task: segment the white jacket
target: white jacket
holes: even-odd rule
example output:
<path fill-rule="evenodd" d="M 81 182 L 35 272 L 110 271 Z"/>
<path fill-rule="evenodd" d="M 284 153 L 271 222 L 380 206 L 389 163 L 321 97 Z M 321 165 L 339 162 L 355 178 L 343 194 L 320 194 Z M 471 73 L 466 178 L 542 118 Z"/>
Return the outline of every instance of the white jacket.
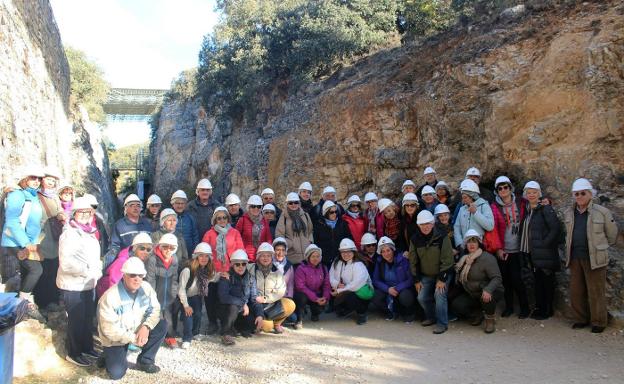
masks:
<path fill-rule="evenodd" d="M 370 284 L 370 277 L 365 264 L 359 261 L 353 262 L 352 260 L 345 264 L 341 259 L 336 263 L 332 263 L 329 273 L 330 277 L 330 282 L 332 289 L 337 289 L 338 293 L 349 291 L 355 292 L 366 284 Z M 341 281 L 345 286 L 342 288 L 337 288 Z"/>
<path fill-rule="evenodd" d="M 150 330 L 154 329 L 160 320 L 160 306 L 156 293 L 149 283 L 143 281 L 134 298 L 126 291 L 123 280 L 108 289 L 99 300 L 97 313 L 98 317 L 98 326 L 99 336 L 103 347 L 118 346 L 133 343 L 136 337 L 136 333 L 142 325 L 146 325 Z"/>
<path fill-rule="evenodd" d="M 56 281 L 58 288 L 70 291 L 86 291 L 94 288 L 98 280 L 102 275 L 102 263 L 100 259 L 100 245 L 94 234 L 90 234 L 68 224 L 64 228 L 59 240 L 59 266 Z"/>

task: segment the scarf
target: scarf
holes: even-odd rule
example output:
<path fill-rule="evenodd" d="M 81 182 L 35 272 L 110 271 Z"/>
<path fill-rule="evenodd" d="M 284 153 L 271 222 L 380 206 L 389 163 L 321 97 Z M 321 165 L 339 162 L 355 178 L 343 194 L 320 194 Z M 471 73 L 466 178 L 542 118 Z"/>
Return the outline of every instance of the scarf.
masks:
<path fill-rule="evenodd" d="M 265 279 L 270 273 L 272 268 L 272 264 L 265 266 L 262 265 L 258 263 L 256 265 L 256 270 L 259 270 L 263 275 Z"/>
<path fill-rule="evenodd" d="M 54 189 L 41 189 L 40 192 L 42 195 L 48 198 L 55 198 L 57 197 L 56 190 Z"/>
<path fill-rule="evenodd" d="M 376 221 L 375 223 L 376 216 L 379 211 L 377 207 L 376 209 L 372 210 L 373 209 L 367 209 L 366 211 L 366 215 L 368 219 L 369 224 L 368 227 L 368 232 L 375 233 L 376 233 Z"/>
<path fill-rule="evenodd" d="M 253 247 L 257 249 L 259 247 L 260 243 L 260 236 L 263 228 L 262 215 L 259 215 L 255 216 L 255 217 L 248 213 L 248 216 L 252 222 L 252 241 Z"/>
<path fill-rule="evenodd" d="M 337 223 L 337 219 L 335 220 L 330 220 L 326 218 L 324 219 L 326 224 L 333 229 L 334 229 Z"/>
<path fill-rule="evenodd" d="M 158 246 L 154 248 L 154 252 L 157 257 L 161 260 L 165 268 L 165 269 L 169 269 L 173 261 L 173 257 L 170 257 L 167 261 L 165 258 L 159 246 Z"/>
<path fill-rule="evenodd" d="M 457 262 L 456 269 L 457 273 L 458 271 L 457 281 L 461 283 L 462 285 L 466 284 L 468 280 L 468 276 L 470 269 L 472 265 L 478 257 L 482 255 L 482 249 L 480 248 L 475 251 L 475 252 L 462 256 L 460 260 Z"/>
<path fill-rule="evenodd" d="M 66 201 L 61 201 L 61 205 L 64 210 L 65 213 L 69 216 L 71 216 L 72 213 L 73 201 L 65 202 Z"/>
<path fill-rule="evenodd" d="M 518 233 L 520 225 L 520 213 L 515 203 L 515 195 L 512 194 L 510 203 L 504 203 L 502 199 L 497 195 L 495 199 L 498 205 L 502 207 L 507 228 L 511 228 L 512 234 L 516 235 Z"/>
<path fill-rule="evenodd" d="M 384 218 L 384 231 L 385 235 L 394 240 L 398 238 L 400 234 L 401 221 L 398 216 L 397 214 L 393 219 L 389 219 L 385 217 Z"/>
<path fill-rule="evenodd" d="M 23 191 L 24 191 L 31 194 L 32 196 L 36 196 L 37 194 L 37 189 L 32 188 L 28 187 L 26 188 L 24 188 Z"/>
<path fill-rule="evenodd" d="M 280 272 L 285 273 L 285 268 L 287 264 L 288 261 L 287 258 L 284 258 L 281 262 L 276 259 L 274 255 L 273 257 L 273 264 Z"/>
<path fill-rule="evenodd" d="M 293 221 L 292 225 L 292 229 L 295 234 L 304 234 L 307 230 L 306 224 L 301 217 L 300 210 L 291 210 L 287 208 L 289 218 Z"/>
<path fill-rule="evenodd" d="M 358 212 L 352 212 L 348 210 L 347 209 L 347 214 L 354 219 L 356 219 L 360 217 L 360 213 Z"/>
<path fill-rule="evenodd" d="M 313 203 L 311 199 L 309 200 L 305 200 L 301 199 L 301 203 L 300 201 L 301 207 L 304 211 L 309 213 L 313 208 Z"/>
<path fill-rule="evenodd" d="M 520 242 L 520 251 L 524 253 L 528 254 L 530 250 L 529 247 L 529 238 L 530 234 L 529 231 L 531 219 L 533 214 L 539 205 L 535 209 L 531 209 L 530 204 L 527 203 L 527 214 L 522 224 L 522 228 Z"/>
<path fill-rule="evenodd" d="M 208 296 L 209 276 L 207 267 L 201 267 L 199 268 L 198 269 L 197 279 L 199 294 L 200 296 L 204 297 Z"/>
<path fill-rule="evenodd" d="M 89 234 L 93 234 L 98 230 L 90 224 L 82 224 L 78 222 L 73 219 L 71 219 L 69 223 L 72 227 L 80 229 L 84 232 Z"/>
<path fill-rule="evenodd" d="M 217 258 L 221 263 L 225 263 L 226 259 L 227 248 L 226 241 L 226 236 L 232 226 L 228 223 L 225 227 L 218 225 L 213 226 L 218 235 L 216 241 L 216 248 Z"/>

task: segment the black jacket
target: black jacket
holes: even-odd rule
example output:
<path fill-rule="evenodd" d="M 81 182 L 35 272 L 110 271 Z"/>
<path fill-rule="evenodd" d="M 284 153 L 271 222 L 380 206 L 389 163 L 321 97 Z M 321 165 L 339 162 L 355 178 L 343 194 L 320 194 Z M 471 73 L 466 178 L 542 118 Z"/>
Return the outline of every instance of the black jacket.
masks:
<path fill-rule="evenodd" d="M 322 263 L 328 265 L 339 256 L 339 245 L 342 239 L 346 238 L 353 239 L 347 224 L 341 217 L 339 217 L 333 230 L 329 225 L 326 224 L 324 217 L 313 221 L 313 233 L 314 243 L 322 249 Z"/>
<path fill-rule="evenodd" d="M 218 283 L 218 299 L 221 304 L 234 305 L 237 307 L 239 311 L 242 311 L 244 305 L 247 304 L 254 317 L 263 316 L 263 309 L 262 305 L 256 302 L 257 292 L 255 279 L 251 277 L 247 270 L 243 276 L 238 275 L 233 269 L 230 269 L 230 278 L 228 279 L 222 277 Z"/>
<path fill-rule="evenodd" d="M 321 199 L 319 201 L 313 208 L 309 214 L 311 219 L 313 223 L 317 221 L 319 219 L 323 217 L 322 213 L 322 209 L 323 205 L 325 202 L 325 200 Z M 337 207 L 337 211 L 338 217 L 342 217 L 345 213 L 345 209 L 338 203 L 335 203 Z"/>
<path fill-rule="evenodd" d="M 558 250 L 558 243 L 560 232 L 560 222 L 552 206 L 538 204 L 532 213 L 528 230 L 529 232 L 529 247 L 532 264 L 537 268 L 559 270 L 560 264 Z M 525 215 L 526 221 L 529 215 Z"/>

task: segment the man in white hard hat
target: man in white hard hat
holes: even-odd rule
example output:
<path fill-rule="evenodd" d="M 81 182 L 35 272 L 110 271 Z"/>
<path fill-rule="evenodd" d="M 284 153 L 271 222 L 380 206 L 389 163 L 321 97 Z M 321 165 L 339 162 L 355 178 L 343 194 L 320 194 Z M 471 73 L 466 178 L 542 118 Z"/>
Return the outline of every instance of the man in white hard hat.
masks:
<path fill-rule="evenodd" d="M 179 190 L 172 195 L 171 204 L 178 217 L 176 230 L 183 235 L 187 249 L 187 255 L 191 255 L 195 247 L 200 242 L 200 237 L 194 217 L 186 210 L 188 200 L 185 191 Z"/>
<path fill-rule="evenodd" d="M 572 207 L 565 212 L 566 233 L 566 266 L 570 268 L 570 300 L 575 322 L 572 328 L 580 329 L 590 325 L 592 333 L 602 333 L 607 325 L 608 316 L 606 302 L 606 276 L 609 259 L 608 254 L 608 248 L 614 245 L 617 239 L 618 229 L 611 211 L 600 205 L 593 203 L 592 199 L 596 193 L 588 179 L 580 178 L 573 183 L 572 192 L 575 201 Z"/>
<path fill-rule="evenodd" d="M 436 172 L 434 168 L 430 166 L 429 166 L 424 169 L 423 175 L 425 182 L 419 188 L 415 194 L 418 196 L 421 196 L 423 188 L 426 186 L 429 186 L 435 189 L 438 182 Z"/>
<path fill-rule="evenodd" d="M 155 357 L 165 337 L 167 329 L 167 323 L 160 315 L 161 308 L 155 291 L 144 279 L 147 273 L 143 261 L 136 257 L 130 257 L 122 267 L 123 277 L 121 281 L 106 291 L 99 301 L 98 308 L 98 329 L 103 351 L 102 357 L 97 366 L 105 367 L 110 378 L 114 380 L 122 379 L 128 369 L 127 353 L 129 345 L 133 344 L 143 348 L 137 358 L 136 368 L 148 373 L 156 373 L 160 371 L 159 367 L 155 365 Z"/>
<path fill-rule="evenodd" d="M 212 216 L 215 208 L 221 205 L 220 203 L 216 201 L 213 195 L 213 187 L 210 181 L 204 178 L 198 182 L 196 190 L 196 199 L 188 203 L 187 210 L 195 220 L 199 237 L 201 239 L 206 232 L 210 229 Z"/>
<path fill-rule="evenodd" d="M 345 213 L 345 209 L 343 208 L 341 204 L 337 203 L 336 198 L 336 189 L 331 186 L 326 186 L 323 190 L 321 199 L 319 201 L 312 211 L 310 217 L 313 222 L 323 217 L 323 204 L 327 201 L 332 201 L 337 207 L 337 211 L 338 217 L 342 217 Z"/>
<path fill-rule="evenodd" d="M 311 184 L 307 181 L 300 184 L 298 189 L 298 193 L 301 203 L 301 207 L 306 213 L 310 214 L 314 206 L 312 199 L 312 193 L 313 189 Z"/>
<path fill-rule="evenodd" d="M 105 269 L 115 258 L 120 250 L 130 246 L 135 235 L 141 232 L 151 233 L 152 227 L 150 221 L 146 218 L 141 216 L 142 203 L 139 197 L 135 194 L 129 194 L 124 201 L 124 217 L 118 220 L 113 227 L 111 237 L 111 243 L 108 251 L 105 257 L 104 264 Z"/>
<path fill-rule="evenodd" d="M 261 193 L 262 205 L 272 204 L 275 208 L 276 214 L 276 219 L 278 220 L 282 213 L 282 211 L 275 202 L 275 195 L 274 191 L 270 188 L 264 188 Z"/>

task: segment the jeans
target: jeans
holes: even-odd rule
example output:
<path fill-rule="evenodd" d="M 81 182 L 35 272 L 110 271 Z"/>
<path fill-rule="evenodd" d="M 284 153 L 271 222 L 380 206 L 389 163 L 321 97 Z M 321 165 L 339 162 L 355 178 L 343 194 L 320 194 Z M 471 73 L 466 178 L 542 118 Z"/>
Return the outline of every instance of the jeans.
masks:
<path fill-rule="evenodd" d="M 125 374 L 128 367 L 128 362 L 126 357 L 129 343 L 124 345 L 107 347 L 103 347 L 103 356 L 107 373 L 112 380 L 117 380 L 122 378 Z M 149 332 L 148 341 L 142 348 L 141 352 L 137 358 L 137 364 L 147 365 L 154 364 L 157 352 L 164 340 L 167 330 L 167 322 L 161 319 L 155 328 Z"/>
<path fill-rule="evenodd" d="M 193 313 L 190 317 L 183 313 L 184 318 L 183 327 L 183 342 L 190 342 L 194 336 L 199 334 L 202 312 L 202 305 L 203 297 L 199 295 L 195 295 L 187 298 L 189 306 L 193 309 Z"/>
<path fill-rule="evenodd" d="M 80 356 L 84 352 L 89 352 L 93 350 L 93 320 L 96 312 L 95 289 L 83 291 L 72 291 L 62 290 L 63 297 L 68 317 L 66 346 L 68 355 L 72 357 Z"/>
<path fill-rule="evenodd" d="M 426 319 L 431 320 L 435 320 L 437 324 L 448 328 L 448 303 L 447 296 L 449 285 L 449 280 L 447 279 L 444 292 L 440 292 L 435 289 L 437 278 L 433 277 L 423 276 L 421 280 L 422 288 L 418 294 L 418 301 L 424 310 Z"/>
<path fill-rule="evenodd" d="M 397 313 L 404 317 L 413 317 L 415 310 L 415 301 L 416 295 L 413 285 L 399 292 L 398 296 L 394 298 L 394 306 L 393 313 Z M 372 300 L 376 307 L 381 310 L 385 314 L 390 314 L 387 301 L 389 294 L 388 292 L 384 292 L 378 289 L 375 289 L 375 293 Z"/>

